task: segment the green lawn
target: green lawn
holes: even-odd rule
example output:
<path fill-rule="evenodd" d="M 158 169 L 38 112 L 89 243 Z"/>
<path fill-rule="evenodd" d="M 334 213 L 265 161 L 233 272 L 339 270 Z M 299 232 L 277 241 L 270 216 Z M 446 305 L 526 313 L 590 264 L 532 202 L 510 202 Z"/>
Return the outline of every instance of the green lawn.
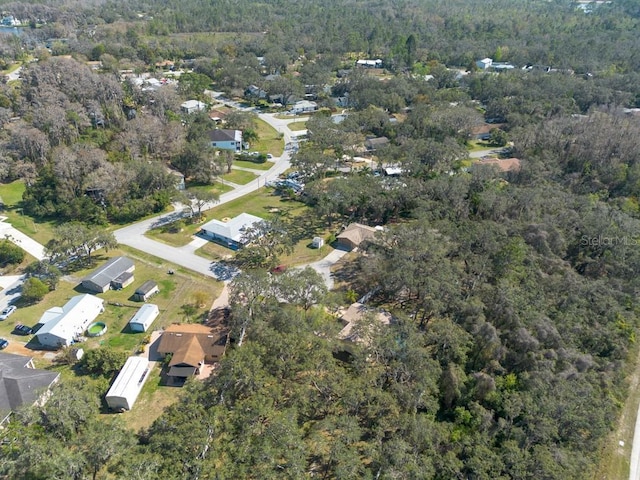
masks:
<path fill-rule="evenodd" d="M 151 328 L 156 329 L 185 319 L 181 309 L 183 305 L 193 303 L 194 292 L 204 292 L 209 296 L 208 304 L 212 303 L 221 291 L 221 285 L 213 279 L 188 272 L 176 266 L 147 255 L 139 255 L 139 252 L 109 251 L 109 257 L 124 253 L 134 260 L 136 266 L 134 283 L 120 291 L 111 291 L 97 295 L 105 300 L 105 312 L 97 318 L 106 323 L 108 330 L 104 336 L 90 339 L 86 342 L 85 348 L 95 348 L 101 345 L 108 345 L 114 348 L 133 353 L 147 333 L 129 333 L 126 325 L 142 303 L 132 301 L 131 297 L 138 286 L 147 280 L 155 280 L 160 286 L 160 294 L 154 297 L 153 302 L 159 306 L 160 314 Z M 25 337 L 16 336 L 11 334 L 15 324 L 22 323 L 31 326 L 35 325 L 45 310 L 55 306 L 63 306 L 71 297 L 84 292 L 79 286 L 79 280 L 93 269 L 75 272 L 61 280 L 57 289 L 47 294 L 43 300 L 37 304 L 18 308 L 6 321 L 0 322 L 0 335 L 12 341 L 26 341 Z M 102 257 L 96 266 L 102 265 L 106 257 Z M 167 274 L 169 267 L 176 272 L 172 275 Z"/>
<path fill-rule="evenodd" d="M 485 150 L 494 148 L 498 148 L 490 144 L 487 142 L 479 140 L 471 140 L 467 142 L 467 146 L 466 147 L 469 152 Z"/>
<path fill-rule="evenodd" d="M 307 129 L 306 122 L 307 121 L 298 121 L 296 122 L 292 122 L 287 125 L 290 130 L 294 131 L 298 131 Z"/>
<path fill-rule="evenodd" d="M 263 163 L 257 163 L 249 161 L 243 160 L 234 160 L 234 166 L 235 166 L 257 170 L 265 171 L 270 169 L 274 164 L 273 162 L 267 161 Z"/>
<path fill-rule="evenodd" d="M 241 185 L 245 185 L 253 180 L 258 176 L 254 173 L 242 170 L 232 170 L 231 172 L 222 176 L 223 181 L 227 181 Z"/>
<path fill-rule="evenodd" d="M 53 221 L 48 221 L 44 222 L 36 220 L 30 216 L 24 215 L 21 207 L 22 195 L 25 189 L 25 184 L 21 181 L 15 181 L 7 184 L 0 184 L 0 197 L 4 205 L 4 209 L 0 214 L 8 217 L 8 222 L 17 229 L 42 244 L 46 244 L 53 236 L 53 229 L 57 223 Z"/>
<path fill-rule="evenodd" d="M 258 136 L 258 140 L 251 143 L 251 150 L 257 151 L 263 153 L 270 153 L 275 156 L 281 156 L 284 149 L 284 142 L 281 134 L 268 124 L 260 119 L 257 119 L 256 124 L 256 132 Z"/>
<path fill-rule="evenodd" d="M 224 184 L 219 181 L 215 181 L 217 182 L 213 185 L 187 185 L 187 192 L 208 192 L 215 193 L 220 195 L 234 189 L 229 185 Z"/>

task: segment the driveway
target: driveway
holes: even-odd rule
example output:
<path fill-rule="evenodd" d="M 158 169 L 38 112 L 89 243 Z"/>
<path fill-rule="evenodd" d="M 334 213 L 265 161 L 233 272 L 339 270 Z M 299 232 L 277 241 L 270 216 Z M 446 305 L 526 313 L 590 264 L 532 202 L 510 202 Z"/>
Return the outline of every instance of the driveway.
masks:
<path fill-rule="evenodd" d="M 331 272 L 331 267 L 334 265 L 349 252 L 344 250 L 335 249 L 322 259 L 318 261 L 301 267 L 302 268 L 309 266 L 318 272 L 323 278 L 328 289 L 331 290 L 334 284 L 333 278 Z"/>
<path fill-rule="evenodd" d="M 0 291 L 0 311 L 20 297 L 22 285 L 25 278 L 24 274 L 19 276 L 0 276 L 0 287 L 2 287 L 2 291 Z"/>
<path fill-rule="evenodd" d="M 37 259 L 42 260 L 45 258 L 44 247 L 40 244 L 15 228 L 5 220 L 8 218 L 4 216 L 0 216 L 0 238 L 7 238 Z"/>

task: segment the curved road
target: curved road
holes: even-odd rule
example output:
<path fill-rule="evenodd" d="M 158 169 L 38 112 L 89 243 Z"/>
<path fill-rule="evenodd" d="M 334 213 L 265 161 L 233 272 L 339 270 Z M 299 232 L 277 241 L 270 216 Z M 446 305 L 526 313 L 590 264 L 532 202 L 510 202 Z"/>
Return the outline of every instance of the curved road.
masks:
<path fill-rule="evenodd" d="M 174 247 L 151 239 L 143 235 L 152 227 L 168 223 L 178 218 L 183 214 L 178 210 L 171 213 L 159 215 L 117 230 L 113 232 L 118 242 L 208 276 L 216 278 L 211 269 L 213 262 L 195 254 L 194 250 L 206 242 L 205 241 L 195 240 L 190 244 L 183 247 Z M 266 182 L 274 180 L 291 166 L 289 152 L 285 149 L 282 156 L 275 159 L 274 166 L 250 182 L 220 196 L 219 201 L 205 206 L 203 211 L 239 198 L 265 186 Z M 277 119 L 271 114 L 259 114 L 259 118 L 266 122 L 283 135 L 285 146 L 290 143 L 293 135 L 287 125 L 294 121 L 300 121 L 300 118 L 290 119 Z M 233 102 L 225 102 L 229 105 L 238 108 Z"/>

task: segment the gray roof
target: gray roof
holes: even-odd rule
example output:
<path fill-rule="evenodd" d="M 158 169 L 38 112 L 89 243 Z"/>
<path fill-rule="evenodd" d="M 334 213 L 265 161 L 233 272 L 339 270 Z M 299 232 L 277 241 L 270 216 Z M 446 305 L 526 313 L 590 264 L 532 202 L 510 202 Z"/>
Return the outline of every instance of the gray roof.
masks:
<path fill-rule="evenodd" d="M 152 280 L 148 280 L 135 290 L 135 293 L 138 294 L 144 295 L 148 293 L 158 286 L 156 282 Z"/>
<path fill-rule="evenodd" d="M 103 265 L 82 279 L 82 282 L 89 281 L 97 285 L 105 287 L 109 285 L 115 279 L 120 275 L 130 269 L 134 265 L 133 261 L 126 257 L 122 256 L 118 256 L 111 259 Z"/>
<path fill-rule="evenodd" d="M 10 412 L 15 410 L 24 405 L 32 405 L 37 401 L 41 393 L 45 390 L 58 379 L 60 373 L 30 368 L 26 367 L 32 359 L 29 357 L 5 353 L 0 353 L 0 421 Z"/>
<path fill-rule="evenodd" d="M 208 137 L 211 142 L 230 141 L 242 141 L 242 136 L 239 130 L 220 129 L 216 129 L 208 132 Z"/>

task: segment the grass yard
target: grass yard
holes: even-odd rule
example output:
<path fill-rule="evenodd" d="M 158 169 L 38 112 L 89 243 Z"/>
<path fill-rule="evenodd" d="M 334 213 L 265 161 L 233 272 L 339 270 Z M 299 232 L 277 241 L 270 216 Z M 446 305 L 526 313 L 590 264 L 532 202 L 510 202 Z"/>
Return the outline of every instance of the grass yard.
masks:
<path fill-rule="evenodd" d="M 204 258 L 208 259 L 212 261 L 217 261 L 233 257 L 234 253 L 233 251 L 227 248 L 213 242 L 208 242 L 200 248 L 195 251 L 195 254 Z"/>
<path fill-rule="evenodd" d="M 120 414 L 124 424 L 129 429 L 137 432 L 144 428 L 148 428 L 161 415 L 165 408 L 176 402 L 179 398 L 182 392 L 182 388 L 170 387 L 164 387 L 160 388 L 161 376 L 160 376 L 162 365 L 156 364 L 151 371 L 147 380 L 132 410 L 124 412 Z"/>
<path fill-rule="evenodd" d="M 287 126 L 290 130 L 295 131 L 299 131 L 307 129 L 306 123 L 308 122 L 304 121 L 296 121 L 298 122 L 293 122 L 288 124 Z"/>
<path fill-rule="evenodd" d="M 4 205 L 4 209 L 0 214 L 8 217 L 8 221 L 14 227 L 32 238 L 42 244 L 46 244 L 53 236 L 53 229 L 57 224 L 53 221 L 39 222 L 29 216 L 24 215 L 21 207 L 22 195 L 25 189 L 24 183 L 18 180 L 7 184 L 0 184 L 0 198 Z"/>
<path fill-rule="evenodd" d="M 251 144 L 251 149 L 263 153 L 270 153 L 277 157 L 281 156 L 284 150 L 284 142 L 281 134 L 268 124 L 260 119 L 257 119 L 256 124 L 256 132 L 259 139 Z"/>
<path fill-rule="evenodd" d="M 184 305 L 193 303 L 193 297 L 196 292 L 204 292 L 208 298 L 207 304 L 211 304 L 221 291 L 221 285 L 213 279 L 188 273 L 177 267 L 163 263 L 158 264 L 156 259 L 141 258 L 136 252 L 110 251 L 109 256 L 126 254 L 135 261 L 136 266 L 134 283 L 120 291 L 111 290 L 98 296 L 105 300 L 105 311 L 96 319 L 105 323 L 108 328 L 106 334 L 100 337 L 90 338 L 83 345 L 87 348 L 96 348 L 104 344 L 129 353 L 134 353 L 147 333 L 128 333 L 127 322 L 143 303 L 131 301 L 131 297 L 138 286 L 147 280 L 154 280 L 159 283 L 160 293 L 151 301 L 159 306 L 160 314 L 151 327 L 155 329 L 167 326 L 172 323 L 185 321 L 185 317 L 182 311 Z M 72 297 L 84 292 L 79 286 L 79 280 L 93 269 L 88 269 L 77 272 L 61 281 L 55 291 L 48 293 L 42 301 L 37 304 L 19 308 L 5 321 L 0 322 L 0 335 L 11 341 L 26 341 L 28 337 L 16 336 L 10 333 L 17 322 L 31 326 L 35 325 L 45 310 L 55 306 L 62 306 Z M 101 265 L 107 258 L 102 256 L 96 266 Z M 167 272 L 168 268 L 173 268 L 175 273 L 169 276 Z"/>
<path fill-rule="evenodd" d="M 256 170 L 265 171 L 269 170 L 270 168 L 274 166 L 274 162 L 267 161 L 263 163 L 259 163 L 243 160 L 234 160 L 234 166 Z"/>
<path fill-rule="evenodd" d="M 229 185 L 224 184 L 218 181 L 213 185 L 187 185 L 186 192 L 209 192 L 214 193 L 220 195 L 228 192 L 234 189 Z"/>
<path fill-rule="evenodd" d="M 223 175 L 222 178 L 225 181 L 240 185 L 245 185 L 253 180 L 258 176 L 254 173 L 243 170 L 232 170 L 231 172 Z"/>
<path fill-rule="evenodd" d="M 469 140 L 466 147 L 469 152 L 479 151 L 484 150 L 495 148 L 499 148 L 500 147 L 496 147 L 485 141 L 477 140 Z"/>

